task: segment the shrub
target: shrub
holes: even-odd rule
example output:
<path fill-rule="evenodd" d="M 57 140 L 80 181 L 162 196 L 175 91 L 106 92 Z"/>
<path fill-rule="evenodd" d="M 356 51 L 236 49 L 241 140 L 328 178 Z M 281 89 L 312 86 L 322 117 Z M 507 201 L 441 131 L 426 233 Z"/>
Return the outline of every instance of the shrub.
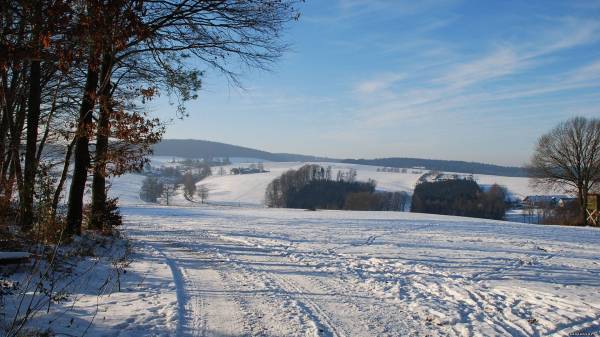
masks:
<path fill-rule="evenodd" d="M 103 208 L 104 211 L 103 214 L 94 214 L 94 216 L 98 222 L 102 224 L 102 233 L 106 235 L 112 235 L 117 227 L 122 226 L 122 217 L 119 210 L 118 205 L 118 198 L 108 198 L 104 207 Z M 89 219 L 91 214 L 91 208 L 88 204 L 84 211 L 84 220 L 89 223 Z"/>

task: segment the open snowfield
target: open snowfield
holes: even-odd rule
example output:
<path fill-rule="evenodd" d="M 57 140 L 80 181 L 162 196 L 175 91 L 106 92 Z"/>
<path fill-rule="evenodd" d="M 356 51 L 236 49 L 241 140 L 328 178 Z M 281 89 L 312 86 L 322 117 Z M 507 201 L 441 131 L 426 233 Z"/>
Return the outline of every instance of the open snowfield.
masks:
<path fill-rule="evenodd" d="M 309 211 L 265 208 L 261 206 L 266 184 L 286 170 L 300 167 L 302 163 L 265 163 L 269 173 L 242 175 L 212 176 L 198 183 L 209 185 L 211 205 L 194 204 L 179 196 L 174 198 L 175 207 L 144 203 L 138 198 L 143 175 L 127 175 L 112 180 L 111 197 L 119 196 L 125 221 L 124 233 L 133 239 L 133 261 L 116 280 L 109 264 L 96 266 L 94 260 L 77 266 L 80 280 L 70 288 L 70 301 L 54 305 L 50 315 L 35 319 L 32 326 L 66 335 L 107 336 L 337 336 L 573 336 L 580 332 L 600 334 L 600 229 L 534 225 L 466 218 L 398 212 Z M 376 167 L 353 165 L 332 165 L 336 169 L 357 168 L 359 180 L 376 179 L 380 189 L 411 191 L 420 174 L 376 172 Z M 529 194 L 527 179 L 476 175 L 479 184 L 500 183 L 517 195 Z M 111 280 L 107 289 L 106 276 Z"/>
<path fill-rule="evenodd" d="M 171 334 L 178 336 L 509 336 L 565 336 L 581 330 L 600 333 L 600 231 L 596 229 L 530 225 L 411 213 L 325 211 L 219 207 L 162 207 L 141 205 L 125 207 L 127 231 L 140 245 L 158 253 L 170 268 L 175 287 L 164 289 L 163 296 L 173 291 L 178 303 L 164 314 L 176 316 L 178 320 Z M 135 325 L 131 324 L 122 328 L 120 336 L 135 335 Z"/>
<path fill-rule="evenodd" d="M 178 336 L 520 336 L 566 336 L 579 331 L 600 332 L 600 233 L 598 229 L 531 225 L 432 215 L 390 212 L 309 211 L 261 208 L 264 189 L 269 182 L 286 170 L 300 167 L 302 163 L 265 163 L 269 173 L 245 175 L 212 176 L 201 182 L 211 188 L 210 201 L 243 207 L 212 206 L 164 207 L 141 203 L 133 193 L 122 192 L 127 232 L 138 244 L 161 258 L 171 271 L 174 287 L 164 289 L 163 296 L 176 297 L 177 306 L 162 306 L 163 314 L 178 319 L 170 334 Z M 376 172 L 376 167 L 353 165 L 334 165 L 334 169 L 357 168 L 359 180 L 376 179 L 380 189 L 411 191 L 420 174 Z M 479 184 L 500 183 L 517 195 L 530 194 L 527 179 L 476 175 Z M 121 336 L 136 336 L 134 323 L 122 329 Z M 127 184 L 135 184 L 137 178 L 124 178 Z"/>

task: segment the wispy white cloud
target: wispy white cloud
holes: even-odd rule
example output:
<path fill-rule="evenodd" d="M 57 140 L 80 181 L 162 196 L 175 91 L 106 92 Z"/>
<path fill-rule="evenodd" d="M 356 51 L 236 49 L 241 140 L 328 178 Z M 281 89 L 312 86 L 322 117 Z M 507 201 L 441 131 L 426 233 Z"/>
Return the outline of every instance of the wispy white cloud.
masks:
<path fill-rule="evenodd" d="M 599 20 L 593 20 L 570 17 L 554 20 L 555 24 L 554 27 L 543 33 L 542 36 L 535 40 L 531 49 L 534 49 L 526 56 L 532 58 L 542 56 L 594 42 L 599 40 L 600 24 Z"/>
<path fill-rule="evenodd" d="M 379 93 L 384 90 L 388 90 L 393 84 L 405 78 L 405 74 L 393 73 L 387 73 L 389 74 L 380 75 L 375 78 L 363 81 L 357 84 L 355 88 L 356 92 L 363 95 L 367 95 L 375 93 Z"/>
<path fill-rule="evenodd" d="M 523 59 L 522 60 L 512 48 L 508 47 L 496 50 L 490 54 L 466 63 L 459 64 L 451 68 L 444 74 L 440 77 L 432 80 L 433 83 L 446 85 L 451 87 L 462 88 L 469 85 L 491 80 L 515 73 L 517 70 L 525 68 L 527 66 Z"/>
<path fill-rule="evenodd" d="M 587 20 L 576 20 L 572 18 L 555 20 L 556 25 L 545 32 L 538 34 L 535 40 L 493 43 L 493 51 L 465 60 L 465 55 L 459 60 L 438 68 L 434 73 L 421 74 L 407 69 L 401 69 L 404 73 L 403 82 L 413 84 L 409 86 L 392 87 L 395 81 L 377 75 L 370 80 L 357 83 L 354 90 L 371 97 L 357 110 L 357 116 L 361 122 L 374 128 L 388 127 L 396 122 L 444 116 L 448 119 L 450 115 L 463 111 L 477 111 L 482 119 L 486 118 L 485 111 L 501 105 L 505 102 L 521 99 L 542 99 L 545 95 L 585 88 L 600 88 L 600 60 L 559 73 L 539 74 L 534 71 L 541 66 L 547 67 L 560 58 L 560 52 L 597 42 L 600 35 L 600 24 Z"/>
<path fill-rule="evenodd" d="M 331 1 L 334 5 L 333 9 L 336 10 L 332 13 L 305 16 L 304 19 L 310 22 L 322 24 L 339 24 L 343 22 L 349 22 L 350 20 L 362 18 L 368 16 L 375 16 L 379 14 L 384 13 L 386 17 L 393 17 L 412 16 L 424 12 L 433 8 L 438 8 L 444 5 L 448 6 L 454 4 L 461 2 L 463 0 L 422 0 L 418 1 L 408 0 L 338 0 L 337 2 Z M 429 29 L 439 28 L 444 25 L 442 21 L 436 21 Z"/>
<path fill-rule="evenodd" d="M 343 13 L 347 13 L 351 12 L 357 15 L 378 11 L 386 11 L 395 10 L 393 14 L 408 15 L 412 15 L 423 12 L 432 8 L 441 6 L 445 4 L 450 4 L 460 2 L 456 0 L 447 0 L 443 1 L 437 0 L 423 0 L 419 1 L 405 0 L 338 0 L 338 6 Z"/>
<path fill-rule="evenodd" d="M 580 82 L 595 81 L 600 80 L 600 59 L 579 68 L 573 71 L 567 78 L 567 82 Z"/>

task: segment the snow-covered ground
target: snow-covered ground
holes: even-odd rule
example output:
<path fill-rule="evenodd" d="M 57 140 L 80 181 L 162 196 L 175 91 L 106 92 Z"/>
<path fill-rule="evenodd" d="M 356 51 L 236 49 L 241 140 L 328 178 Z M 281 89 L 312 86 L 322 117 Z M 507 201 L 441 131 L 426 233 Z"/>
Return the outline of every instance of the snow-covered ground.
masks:
<path fill-rule="evenodd" d="M 582 329 L 589 332 L 600 332 L 600 233 L 598 229 L 532 225 L 410 213 L 327 211 L 312 212 L 300 210 L 224 207 L 177 207 L 131 206 L 123 209 L 127 222 L 127 232 L 143 246 L 158 252 L 170 268 L 174 282 L 177 305 L 173 310 L 178 319 L 172 335 L 183 336 L 508 336 L 564 336 Z"/>
<path fill-rule="evenodd" d="M 133 239 L 135 252 L 125 274 L 118 274 L 121 291 L 117 291 L 113 276 L 108 290 L 105 283 L 108 275 L 115 275 L 109 264 L 86 260 L 74 269 L 80 280 L 69 288 L 71 299 L 63 304 L 54 304 L 50 316 L 40 315 L 32 324 L 40 329 L 50 328 L 58 334 L 96 336 L 492 336 L 568 336 L 580 332 L 600 334 L 600 229 L 535 225 L 425 214 L 394 212 L 311 211 L 261 208 L 265 185 L 286 170 L 300 167 L 303 163 L 264 163 L 269 173 L 245 175 L 212 176 L 199 183 L 209 185 L 211 205 L 198 205 L 176 196 L 174 207 L 143 203 L 138 196 L 143 176 L 129 175 L 113 179 L 111 196 L 119 196 L 126 224 L 124 232 Z M 378 172 L 371 166 L 332 164 L 334 170 L 356 168 L 359 180 L 376 179 L 380 189 L 411 192 L 420 174 Z M 516 196 L 530 194 L 527 179 L 476 175 L 479 184 L 500 183 Z"/>
<path fill-rule="evenodd" d="M 175 208 L 141 203 L 135 196 L 122 193 L 126 200 L 123 210 L 127 223 L 127 231 L 140 245 L 158 253 L 170 268 L 175 286 L 173 291 L 178 303 L 172 314 L 179 318 L 171 334 L 181 336 L 424 336 L 561 336 L 582 330 L 600 332 L 600 233 L 599 229 L 543 226 L 423 214 L 388 212 L 311 211 L 261 208 L 265 186 L 286 170 L 300 167 L 303 163 L 265 163 L 267 174 L 212 176 L 201 182 L 211 189 L 210 200 L 218 205 L 186 207 L 183 198 Z M 337 169 L 357 168 L 359 180 L 376 179 L 379 189 L 412 191 L 420 174 L 377 172 L 376 167 L 322 163 Z M 502 184 L 518 197 L 530 194 L 528 179 L 475 175 L 480 184 Z M 136 180 L 124 178 L 131 184 Z"/>
<path fill-rule="evenodd" d="M 30 269 L 22 267 L 13 274 L 0 274 L 0 336 L 88 336 L 92 337 L 109 336 L 171 336 L 178 322 L 176 288 L 171 270 L 162 254 L 154 249 L 134 243 L 134 252 L 130 253 L 125 240 L 101 238 L 98 239 L 79 238 L 72 243 L 61 247 L 57 256 L 37 263 L 39 254 L 32 255 Z M 31 316 L 22 327 L 20 321 L 14 317 Z M 28 255 L 14 253 L 2 255 L 12 257 L 24 257 Z M 51 259 L 55 267 L 48 266 Z M 48 294 L 53 294 L 50 301 Z M 16 316 L 17 310 L 22 315 Z"/>

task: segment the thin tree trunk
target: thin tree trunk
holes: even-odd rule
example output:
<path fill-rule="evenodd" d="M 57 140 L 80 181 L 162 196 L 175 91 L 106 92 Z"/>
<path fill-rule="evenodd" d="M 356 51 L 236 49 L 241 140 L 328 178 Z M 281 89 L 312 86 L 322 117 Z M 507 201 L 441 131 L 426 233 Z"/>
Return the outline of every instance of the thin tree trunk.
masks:
<path fill-rule="evenodd" d="M 583 217 L 582 221 L 584 226 L 586 226 L 588 225 L 587 206 L 587 201 L 588 197 L 587 194 L 588 192 L 586 188 L 582 188 L 581 192 L 580 193 L 582 197 L 581 200 L 581 208 L 583 213 Z"/>
<path fill-rule="evenodd" d="M 7 172 L 6 166 L 9 165 L 7 158 L 7 148 L 6 144 L 8 135 L 8 128 L 9 122 L 8 118 L 12 118 L 12 101 L 14 98 L 9 91 L 10 90 L 8 82 L 8 73 L 7 69 L 1 69 L 0 84 L 2 86 L 0 90 L 0 153 L 0 193 L 5 195 L 7 178 L 3 173 Z"/>
<path fill-rule="evenodd" d="M 19 101 L 17 112 L 14 120 L 9 119 L 10 139 L 10 147 L 9 151 L 10 161 L 10 166 L 5 166 L 5 169 L 9 171 L 2 173 L 8 176 L 7 183 L 7 189 L 6 194 L 10 201 L 12 197 L 14 184 L 16 179 L 18 192 L 23 189 L 23 179 L 20 160 L 20 149 L 21 137 L 26 114 L 26 104 L 27 98 L 25 94 L 21 94 Z"/>
<path fill-rule="evenodd" d="M 92 116 L 95 103 L 98 80 L 98 71 L 95 62 L 94 52 L 90 53 L 90 63 L 88 67 L 85 87 L 80 110 L 78 127 L 76 137 L 74 156 L 74 165 L 72 181 L 70 188 L 67 217 L 67 222 L 66 235 L 80 235 L 81 230 L 83 211 L 83 200 L 88 170 L 90 165 L 89 144 L 89 131 L 92 125 Z"/>
<path fill-rule="evenodd" d="M 41 61 L 32 61 L 30 70 L 28 108 L 25 159 L 24 180 L 22 192 L 20 196 L 20 223 L 23 231 L 30 229 L 33 224 L 33 198 L 37 165 L 37 142 L 40 113 L 41 95 Z"/>
<path fill-rule="evenodd" d="M 101 87 L 99 91 L 99 102 L 100 112 L 98 120 L 98 125 L 95 152 L 95 162 L 92 187 L 92 202 L 89 228 L 92 229 L 101 230 L 105 221 L 107 196 L 106 189 L 106 166 L 110 128 L 109 124 L 112 106 L 111 105 L 111 89 L 112 57 L 109 53 L 105 53 L 103 57 L 101 73 Z"/>
<path fill-rule="evenodd" d="M 12 96 L 19 92 L 14 87 L 15 83 L 10 93 L 7 88 L 4 88 L 4 112 L 0 126 L 0 186 L 4 202 L 9 202 L 12 197 L 12 186 L 9 186 L 11 179 L 9 172 L 12 165 L 13 151 L 13 143 L 20 144 L 20 134 L 13 125 L 16 123 L 14 113 L 19 106 L 15 105 L 14 102 L 20 97 L 14 97 Z M 6 77 L 2 80 L 6 81 Z"/>
<path fill-rule="evenodd" d="M 40 140 L 39 145 L 37 150 L 36 159 L 39 162 L 41 158 L 46 142 L 48 138 L 51 125 L 52 119 L 56 110 L 56 104 L 58 96 L 60 85 L 63 82 L 59 80 L 53 95 L 51 106 L 46 122 L 46 126 L 42 137 Z"/>
<path fill-rule="evenodd" d="M 9 122 L 8 119 L 10 114 L 9 113 L 8 106 L 5 106 L 4 109 L 0 109 L 0 110 L 4 110 L 1 117 L 0 122 L 0 199 L 6 199 L 7 182 L 7 178 L 4 173 L 7 171 L 5 167 L 9 164 L 7 153 L 7 148 L 8 126 Z M 9 117 L 12 118 L 12 116 Z"/>
<path fill-rule="evenodd" d="M 52 213 L 52 218 L 55 218 L 61 194 L 67 177 L 70 164 L 70 160 L 72 155 L 72 150 L 77 139 L 76 136 L 67 147 L 61 176 L 53 197 L 51 213 Z"/>

